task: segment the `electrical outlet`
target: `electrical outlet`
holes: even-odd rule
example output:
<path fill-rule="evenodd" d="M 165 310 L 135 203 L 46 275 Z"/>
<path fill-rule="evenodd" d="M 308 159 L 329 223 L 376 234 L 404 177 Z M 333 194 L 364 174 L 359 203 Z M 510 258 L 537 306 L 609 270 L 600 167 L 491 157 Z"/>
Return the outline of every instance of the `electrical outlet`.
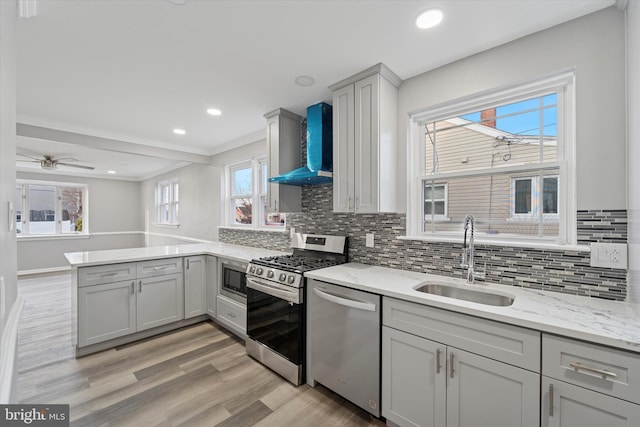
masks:
<path fill-rule="evenodd" d="M 627 244 L 609 243 L 591 243 L 591 250 L 590 265 L 593 267 L 599 267 L 619 269 L 627 269 Z"/>
<path fill-rule="evenodd" d="M 367 247 L 373 248 L 374 246 L 374 234 L 372 233 L 366 233 L 366 240 L 365 242 Z"/>

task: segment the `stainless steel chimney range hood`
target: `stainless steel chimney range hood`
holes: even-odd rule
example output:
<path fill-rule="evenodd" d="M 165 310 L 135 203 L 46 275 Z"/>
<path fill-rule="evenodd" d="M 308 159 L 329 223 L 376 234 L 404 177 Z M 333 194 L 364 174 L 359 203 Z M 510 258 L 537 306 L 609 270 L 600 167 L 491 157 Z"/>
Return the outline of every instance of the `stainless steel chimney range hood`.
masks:
<path fill-rule="evenodd" d="M 304 185 L 315 185 L 329 183 L 333 182 L 332 159 L 333 144 L 332 129 L 332 106 L 323 102 L 307 107 L 307 165 L 268 179 L 272 183 L 301 186 Z"/>

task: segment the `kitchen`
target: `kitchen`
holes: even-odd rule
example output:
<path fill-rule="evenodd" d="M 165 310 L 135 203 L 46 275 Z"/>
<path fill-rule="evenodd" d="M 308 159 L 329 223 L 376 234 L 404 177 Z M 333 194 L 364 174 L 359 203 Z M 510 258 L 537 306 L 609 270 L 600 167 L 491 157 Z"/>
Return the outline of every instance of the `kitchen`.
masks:
<path fill-rule="evenodd" d="M 218 201 L 225 199 L 223 181 L 227 166 L 266 155 L 263 130 L 259 136 L 234 143 L 249 142 L 236 149 L 213 156 L 210 164 L 198 163 L 198 159 L 191 159 L 193 164 L 137 183 L 78 178 L 67 175 L 56 179 L 66 183 L 82 181 L 90 183 L 90 201 L 99 205 L 90 212 L 91 239 L 31 242 L 26 240 L 18 242 L 18 271 L 32 271 L 64 267 L 62 253 L 113 248 L 117 245 L 136 246 L 216 241 L 290 252 L 289 230 L 327 234 L 349 234 L 349 260 L 358 263 L 462 278 L 464 273 L 460 267 L 462 220 L 455 244 L 435 243 L 403 239 L 411 219 L 405 213 L 408 198 L 402 172 L 397 174 L 396 209 L 382 213 L 339 213 L 333 208 L 331 184 L 304 187 L 301 196 L 302 213 L 287 215 L 285 233 L 226 227 Z M 627 151 L 625 93 L 629 94 L 629 108 L 633 107 L 632 81 L 625 84 L 625 36 L 633 43 L 631 25 L 627 36 L 624 32 L 625 13 L 613 7 L 554 27 L 436 69 L 404 79 L 398 89 L 398 162 L 405 163 L 409 130 L 407 117 L 429 105 L 435 105 L 513 83 L 527 81 L 569 67 L 576 68 L 577 192 L 578 223 L 591 225 L 597 220 L 608 221 L 609 237 L 615 237 L 626 220 L 617 218 L 616 212 L 626 209 L 631 219 L 633 202 L 633 167 L 625 174 Z M 584 287 L 565 280 L 568 273 L 578 271 L 589 259 L 589 253 L 543 248 L 535 255 L 544 256 L 542 265 L 558 262 L 563 268 L 549 268 L 540 282 L 562 284 L 568 290 L 582 295 L 624 291 L 628 300 L 634 297 L 634 283 L 612 268 L 588 273 L 599 274 Z M 154 211 L 153 194 L 156 183 L 176 177 L 180 184 L 180 227 L 160 226 L 144 218 Z M 477 246 L 477 270 L 481 270 L 488 253 L 492 259 L 488 262 L 487 275 L 493 281 L 509 280 L 517 286 L 525 286 L 534 266 L 515 271 L 503 254 L 500 263 L 501 247 Z M 114 193 L 127 202 L 122 215 L 115 213 L 108 200 Z M 373 64 L 369 63 L 326 82 L 328 86 Z M 41 174 L 18 172 L 18 179 L 44 179 Z M 633 122 L 629 120 L 629 160 L 632 152 Z M 40 130 L 33 125 L 18 129 L 23 135 Z M 537 53 L 543 61 L 529 63 L 522 52 L 527 52 L 526 58 Z M 265 124 L 263 114 L 273 109 L 263 108 L 257 116 Z M 629 67 L 633 66 L 632 48 L 628 47 Z M 102 247 L 91 247 L 92 241 L 102 239 Z M 631 19 L 634 2 L 630 2 L 627 19 Z M 373 248 L 367 246 L 367 234 L 372 235 Z M 592 27 L 605 29 L 593 35 Z M 629 191 L 606 191 L 612 188 L 625 189 Z M 407 166 L 394 168 L 398 171 L 405 171 Z M 115 225 L 104 225 L 113 220 Z M 295 110 L 304 114 L 304 108 Z"/>

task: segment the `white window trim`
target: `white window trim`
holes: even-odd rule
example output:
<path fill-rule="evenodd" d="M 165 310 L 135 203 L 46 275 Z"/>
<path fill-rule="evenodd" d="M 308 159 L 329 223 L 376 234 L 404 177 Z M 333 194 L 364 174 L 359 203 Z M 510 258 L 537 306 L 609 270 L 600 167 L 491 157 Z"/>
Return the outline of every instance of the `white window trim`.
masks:
<path fill-rule="evenodd" d="M 224 218 L 224 224 L 218 228 L 231 229 L 253 229 L 263 231 L 278 232 L 282 232 L 286 231 L 286 223 L 281 226 L 268 226 L 264 224 L 264 207 L 261 202 L 263 197 L 268 197 L 267 188 L 262 189 L 262 166 L 268 163 L 266 156 L 259 156 L 247 160 L 231 163 L 225 165 L 224 194 L 224 213 L 222 217 Z M 253 188 L 253 192 L 251 196 L 253 209 L 256 211 L 252 213 L 252 224 L 236 224 L 232 200 L 241 196 L 232 196 L 231 192 L 232 176 L 232 170 L 247 168 L 252 168 Z M 254 220 L 259 217 L 258 221 Z"/>
<path fill-rule="evenodd" d="M 534 97 L 553 91 L 558 93 L 557 109 L 559 117 L 558 124 L 558 162 L 555 162 L 561 169 L 558 191 L 560 195 L 558 202 L 559 211 L 564 214 L 558 216 L 559 234 L 557 239 L 547 239 L 519 237 L 520 243 L 532 247 L 539 247 L 542 240 L 546 246 L 577 247 L 577 226 L 576 171 L 575 128 L 576 124 L 575 91 L 575 69 L 569 69 L 546 75 L 532 81 L 513 84 L 475 94 L 410 113 L 407 140 L 407 232 L 406 239 L 458 242 L 459 238 L 451 233 L 426 234 L 422 232 L 423 208 L 419 205 L 424 203 L 421 187 L 422 181 L 426 178 L 433 180 L 443 180 L 448 175 L 457 177 L 462 174 L 448 174 L 426 175 L 424 162 L 426 146 L 424 142 L 424 123 L 436 121 L 480 110 L 529 97 Z M 486 238 L 476 234 L 476 242 L 493 245 L 508 244 L 515 239 L 508 237 L 500 238 Z M 536 168 L 529 164 L 523 171 Z M 543 163 L 544 169 L 551 165 Z M 507 167 L 499 170 L 506 171 Z"/>
<path fill-rule="evenodd" d="M 71 238 L 85 236 L 89 236 L 89 190 L 87 184 L 66 182 L 38 180 L 16 179 L 16 185 L 22 185 L 22 229 L 22 233 L 16 233 L 16 238 L 25 240 L 50 239 Z M 35 185 L 52 186 L 56 188 L 55 219 L 56 217 L 56 230 L 55 234 L 33 234 L 29 233 L 29 220 L 25 221 L 25 215 L 28 215 L 29 209 L 29 202 L 25 192 L 26 185 Z M 83 209 L 82 216 L 82 232 L 61 232 L 62 207 L 60 189 L 62 187 L 69 187 L 82 188 L 83 192 L 83 196 L 82 205 Z M 17 212 L 17 205 L 13 207 Z M 15 221 L 15 214 L 12 220 Z"/>
<path fill-rule="evenodd" d="M 155 187 L 155 197 L 154 201 L 155 207 L 155 219 L 154 226 L 177 228 L 179 227 L 179 209 L 174 210 L 173 206 L 179 207 L 179 199 L 175 201 L 174 192 L 174 185 L 179 185 L 179 180 L 177 177 L 156 182 Z M 161 205 L 165 205 L 165 203 L 161 203 L 161 188 L 167 185 L 169 193 L 169 202 L 166 204 L 170 217 L 168 222 L 163 221 L 161 217 Z M 174 218 L 173 212 L 178 212 Z"/>

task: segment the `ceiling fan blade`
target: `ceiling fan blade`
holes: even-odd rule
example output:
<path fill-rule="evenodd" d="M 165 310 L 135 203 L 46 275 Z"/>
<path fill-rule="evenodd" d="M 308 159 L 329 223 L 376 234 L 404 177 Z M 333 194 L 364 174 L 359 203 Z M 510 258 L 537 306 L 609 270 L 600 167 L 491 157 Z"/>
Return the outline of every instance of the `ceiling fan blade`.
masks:
<path fill-rule="evenodd" d="M 71 167 L 85 169 L 90 170 L 94 170 L 95 168 L 90 166 L 80 165 L 65 163 L 59 162 L 55 162 L 58 164 L 56 165 L 61 165 Z"/>
<path fill-rule="evenodd" d="M 30 159 L 35 162 L 40 162 L 41 160 L 41 158 L 32 156 L 33 155 L 29 155 L 21 153 L 15 153 L 19 156 L 24 157 Z M 20 161 L 28 161 L 26 160 L 17 160 Z"/>
<path fill-rule="evenodd" d="M 16 162 L 21 162 L 36 163 L 40 163 L 40 160 L 16 160 Z"/>

